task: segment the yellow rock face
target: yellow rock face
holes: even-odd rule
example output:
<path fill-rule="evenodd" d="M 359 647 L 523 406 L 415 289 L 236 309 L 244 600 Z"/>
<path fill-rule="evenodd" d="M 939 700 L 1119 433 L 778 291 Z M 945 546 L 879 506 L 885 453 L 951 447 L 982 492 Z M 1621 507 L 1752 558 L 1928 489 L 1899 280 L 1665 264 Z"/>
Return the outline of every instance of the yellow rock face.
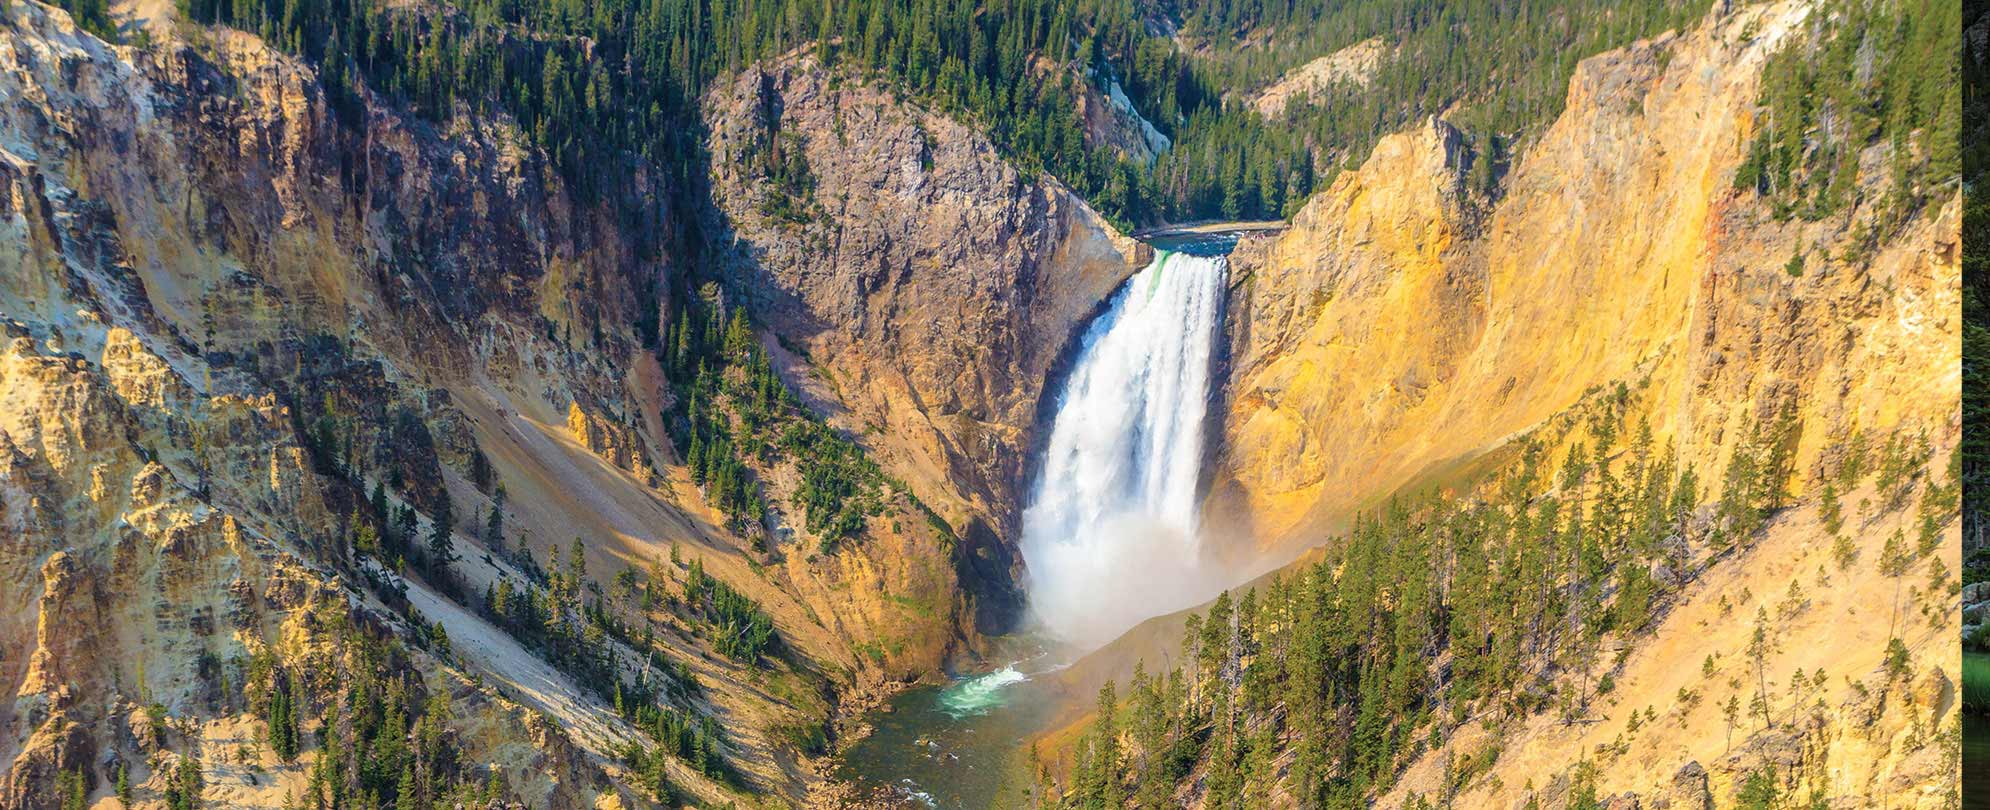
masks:
<path fill-rule="evenodd" d="M 1457 806 L 1519 807 L 1533 798 L 1552 808 L 1553 785 L 1578 761 L 1597 763 L 1597 796 L 1636 793 L 1647 805 L 1668 797 L 1675 807 L 1701 807 L 1709 796 L 1726 808 L 1750 774 L 1772 762 L 1791 780 L 1807 780 L 1839 803 L 1941 808 L 1958 787 L 1955 762 L 1940 741 L 1957 730 L 1959 704 L 1953 684 L 1960 670 L 1959 619 L 1948 592 L 1923 593 L 1921 564 L 1900 583 L 1881 574 L 1877 563 L 1892 532 L 1915 533 L 1916 510 L 1848 512 L 1854 563 L 1841 566 L 1815 507 L 1805 506 L 1780 515 L 1747 550 L 1710 564 L 1648 630 L 1624 641 L 1626 660 L 1620 669 L 1606 656 L 1587 677 L 1614 672 L 1614 689 L 1589 707 L 1586 722 L 1568 723 L 1551 710 L 1500 726 L 1485 717 L 1462 724 L 1438 750 L 1416 759 L 1378 806 L 1400 806 L 1411 792 L 1435 796 L 1445 790 L 1446 759 L 1499 748 L 1496 765 L 1458 791 Z M 1732 698 L 1747 707 L 1759 688 L 1758 676 L 1772 693 L 1774 728 L 1746 717 L 1730 728 L 1719 707 Z M 1880 664 L 1890 635 L 1898 635 L 1911 653 L 1906 675 L 1889 674 Z M 1933 556 L 1950 572 L 1960 570 L 1960 531 L 1952 522 Z M 1747 653 L 1759 609 L 1770 644 L 1758 675 Z M 1873 486 L 1846 493 L 1848 505 L 1879 500 Z"/>
<path fill-rule="evenodd" d="M 1753 194 L 1733 190 L 1732 173 L 1756 127 L 1757 74 L 1765 56 L 1799 29 L 1809 6 L 1786 1 L 1717 13 L 1695 28 L 1585 60 L 1575 71 L 1565 113 L 1518 157 L 1495 200 L 1467 188 L 1472 149 L 1439 120 L 1384 140 L 1367 163 L 1312 200 L 1282 235 L 1247 239 L 1234 257 L 1228 414 L 1209 506 L 1234 555 L 1285 554 L 1325 541 L 1354 514 L 1407 487 L 1469 488 L 1517 437 L 1569 442 L 1575 409 L 1595 394 L 1628 388 L 1631 424 L 1641 419 L 1707 482 L 1715 480 L 1752 427 L 1791 402 L 1802 425 L 1793 486 L 1806 489 L 1854 432 L 1928 436 L 1938 466 L 1959 435 L 1959 197 L 1939 193 L 1869 249 L 1853 236 L 1887 213 L 1884 169 L 1862 175 L 1863 202 L 1824 221 L 1777 221 Z M 1831 795 L 1920 807 L 1950 806 L 1956 788 L 1954 758 L 1940 741 L 1955 732 L 1957 530 L 1944 528 L 1927 569 L 1951 574 L 1939 583 L 1917 565 L 1905 586 L 1875 573 L 1886 537 L 1920 526 L 1911 507 L 1868 508 L 1877 495 L 1866 488 L 1839 496 L 1859 512 L 1847 539 L 1857 564 L 1837 563 L 1812 499 L 1777 516 L 1754 545 L 1708 563 L 1648 632 L 1617 641 L 1624 657 L 1583 676 L 1615 672 L 1615 689 L 1585 724 L 1540 714 L 1516 723 L 1470 719 L 1412 764 L 1379 806 L 1401 805 L 1411 793 L 1449 796 L 1451 759 L 1498 751 L 1492 771 L 1457 789 L 1457 806 L 1559 806 L 1574 762 L 1599 763 L 1598 795 L 1723 807 L 1762 763 L 1794 763 L 1829 780 Z M 1737 673 L 1758 607 L 1776 644 L 1765 680 L 1786 689 L 1800 667 L 1812 689 L 1771 728 L 1735 728 L 1730 742 L 1716 704 L 1755 688 Z M 1907 676 L 1890 675 L 1877 667 L 1894 635 L 1911 650 Z M 1863 165 L 1885 166 L 1879 146 Z"/>
<path fill-rule="evenodd" d="M 576 401 L 569 407 L 566 425 L 574 440 L 584 449 L 601 457 L 618 468 L 637 476 L 640 481 L 654 482 L 655 474 L 646 458 L 642 441 L 635 431 L 626 426 L 587 411 Z"/>
<path fill-rule="evenodd" d="M 1806 426 L 1799 464 L 1807 466 L 1830 436 L 1907 424 L 1939 429 L 1956 419 L 1958 313 L 1957 205 L 1939 199 L 1873 256 L 1847 260 L 1851 227 L 1875 215 L 1870 204 L 1821 222 L 1776 222 L 1730 179 L 1752 130 L 1759 66 L 1808 10 L 1799 3 L 1744 8 L 1700 26 L 1583 61 L 1572 78 L 1566 112 L 1516 160 L 1497 201 L 1476 196 L 1463 182 L 1474 156 L 1462 137 L 1440 120 L 1382 140 L 1369 161 L 1314 198 L 1281 235 L 1248 239 L 1233 258 L 1231 361 L 1222 463 L 1212 486 L 1212 512 L 1240 549 L 1273 549 L 1319 541 L 1353 512 L 1408 483 L 1432 480 L 1542 423 L 1598 387 L 1650 384 L 1661 393 L 1647 417 L 1659 442 L 1675 439 L 1685 460 L 1714 470 L 1760 409 L 1794 396 Z M 1797 252 L 1807 256 L 1804 275 L 1792 278 L 1781 268 Z"/>
<path fill-rule="evenodd" d="M 176 752 L 197 738 L 229 751 L 256 733 L 253 719 L 217 710 L 203 656 L 227 662 L 271 650 L 306 672 L 326 640 L 318 616 L 352 616 L 408 638 L 420 631 L 362 580 L 387 573 L 346 553 L 347 528 L 375 484 L 428 517 L 452 507 L 458 572 L 474 595 L 502 569 L 481 530 L 496 488 L 472 481 L 475 468 L 506 486 L 505 544 L 541 559 L 579 539 L 592 581 L 682 554 L 760 603 L 798 665 L 775 682 L 763 669 L 714 654 L 710 637 L 677 623 L 659 631 L 671 659 L 693 669 L 751 790 L 799 798 L 826 776 L 797 762 L 783 727 L 828 722 L 834 706 L 862 706 L 860 693 L 933 672 L 963 640 L 952 541 L 895 492 L 867 541 L 816 562 L 807 546 L 768 555 L 717 517 L 674 460 L 661 421 L 671 390 L 632 326 L 667 305 L 679 268 L 609 208 L 638 207 L 668 230 L 664 190 L 640 171 L 612 194 L 578 202 L 506 121 L 464 118 L 421 126 L 375 107 L 359 130 L 335 116 L 309 68 L 239 31 L 203 31 L 197 48 L 163 28 L 152 50 L 113 47 L 79 32 L 64 13 L 30 1 L 0 11 L 0 692 L 0 808 L 51 806 L 57 773 L 87 769 L 99 786 L 111 778 L 102 751 L 139 761 L 160 746 L 127 744 L 131 717 L 153 700 L 201 733 L 172 734 Z M 466 757 L 505 765 L 517 795 L 537 807 L 644 806 L 649 794 L 621 773 L 619 743 L 637 734 L 596 695 L 464 607 L 415 588 L 427 622 L 445 624 L 459 654 L 418 659 L 429 688 L 451 691 Z M 306 759 L 257 772 L 210 759 L 210 798 L 219 806 L 279 806 L 312 765 Z M 1077 199 L 1059 191 L 1039 251 L 1072 250 L 1060 240 L 1112 245 Z M 1046 277 L 1030 318 L 1077 320 L 1103 278 Z M 708 805 L 738 799 L 741 792 L 673 764 L 672 782 Z M 800 475 L 771 465 L 757 472 L 771 497 L 791 497 Z"/>

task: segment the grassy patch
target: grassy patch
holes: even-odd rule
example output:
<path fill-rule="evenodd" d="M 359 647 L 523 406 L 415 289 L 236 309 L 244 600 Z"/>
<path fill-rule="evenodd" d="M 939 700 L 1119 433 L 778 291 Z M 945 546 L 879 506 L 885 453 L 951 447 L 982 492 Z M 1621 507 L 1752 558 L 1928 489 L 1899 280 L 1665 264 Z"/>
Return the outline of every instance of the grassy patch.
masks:
<path fill-rule="evenodd" d="M 936 615 L 936 610 L 931 601 L 910 596 L 889 593 L 885 596 L 892 602 L 915 613 L 920 617 L 930 619 Z"/>
<path fill-rule="evenodd" d="M 1963 656 L 1962 669 L 1962 696 L 1964 708 L 1975 713 L 1990 713 L 1990 654 L 1971 652 L 1965 652 Z"/>

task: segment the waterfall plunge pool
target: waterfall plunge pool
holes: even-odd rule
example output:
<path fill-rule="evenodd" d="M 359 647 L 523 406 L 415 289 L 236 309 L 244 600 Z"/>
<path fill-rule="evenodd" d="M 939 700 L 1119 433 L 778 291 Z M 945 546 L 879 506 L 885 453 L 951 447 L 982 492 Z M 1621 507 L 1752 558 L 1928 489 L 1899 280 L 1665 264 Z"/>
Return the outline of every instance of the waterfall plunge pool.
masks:
<path fill-rule="evenodd" d="M 972 810 L 1027 806 L 1033 783 L 1028 743 L 1052 722 L 1055 705 L 1047 679 L 1053 670 L 1039 668 L 1047 660 L 1042 655 L 981 674 L 963 677 L 944 685 L 915 687 L 892 697 L 886 708 L 867 717 L 872 732 L 843 751 L 836 776 L 859 787 L 862 806 Z"/>
<path fill-rule="evenodd" d="M 1242 233 L 1198 230 L 1152 239 L 1156 259 L 1122 285 L 1101 315 L 1085 328 L 1070 376 L 1059 384 L 1054 414 L 1021 522 L 1029 601 L 1028 632 L 995 641 L 1005 666 L 900 693 L 867 719 L 872 731 L 842 752 L 836 776 L 857 786 L 864 806 L 971 810 L 1029 806 L 1036 786 L 1031 742 L 1075 716 L 1054 680 L 1059 663 L 1103 644 L 1144 619 L 1200 604 L 1231 583 L 1214 581 L 1202 565 L 1196 508 L 1215 345 L 1221 334 L 1228 255 Z"/>

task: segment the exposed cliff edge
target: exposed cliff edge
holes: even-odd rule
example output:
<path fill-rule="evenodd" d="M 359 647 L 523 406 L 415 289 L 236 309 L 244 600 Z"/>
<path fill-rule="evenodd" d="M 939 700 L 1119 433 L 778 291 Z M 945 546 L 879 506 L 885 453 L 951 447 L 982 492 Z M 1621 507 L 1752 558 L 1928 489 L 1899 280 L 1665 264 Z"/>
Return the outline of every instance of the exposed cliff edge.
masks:
<path fill-rule="evenodd" d="M 487 453 L 512 489 L 510 543 L 546 546 L 585 533 L 597 541 L 614 538 L 581 512 L 534 509 L 549 493 L 531 485 L 496 432 L 511 424 L 546 438 L 572 401 L 628 413 L 653 396 L 615 370 L 634 340 L 615 327 L 584 354 L 554 335 L 639 320 L 664 266 L 637 257 L 656 242 L 596 227 L 658 189 L 640 176 L 617 199 L 582 207 L 503 123 L 462 117 L 443 129 L 406 119 L 377 102 L 344 117 L 327 102 L 310 70 L 240 33 L 214 30 L 141 48 L 108 45 L 76 29 L 66 15 L 36 3 L 14 3 L 0 21 L 0 214 L 0 314 L 8 330 L 0 374 L 4 584 L 0 584 L 0 678 L 14 698 L 0 711 L 0 807 L 55 807 L 60 776 L 77 776 L 91 794 L 108 793 L 117 770 L 148 800 L 174 788 L 178 761 L 201 760 L 209 798 L 267 807 L 304 794 L 317 749 L 290 763 L 265 748 L 257 713 L 272 671 L 289 671 L 307 733 L 347 717 L 340 691 L 367 644 L 411 645 L 370 672 L 455 706 L 446 737 L 453 757 L 502 770 L 503 794 L 537 805 L 580 806 L 626 792 L 614 746 L 635 735 L 595 695 L 465 609 L 441 610 L 429 584 L 391 572 L 355 538 L 380 538 L 365 487 L 427 535 L 447 511 L 463 526 L 489 508 L 491 482 L 470 480 Z M 464 587 L 480 587 L 513 566 L 492 556 L 476 527 L 453 534 Z M 695 536 L 696 526 L 660 507 L 656 526 Z M 594 571 L 605 577 L 617 548 L 599 542 Z M 441 639 L 446 631 L 475 653 L 458 658 Z M 746 733 L 733 738 L 741 750 L 764 744 Z"/>
<path fill-rule="evenodd" d="M 881 687 L 936 673 L 973 628 L 957 529 L 985 553 L 991 582 L 1010 574 L 998 540 L 1042 378 L 1071 328 L 1133 267 L 1132 246 L 1062 188 L 1021 177 L 964 127 L 861 87 L 845 89 L 873 152 L 812 145 L 822 200 L 847 198 L 811 228 L 843 253 L 783 254 L 790 230 L 758 230 L 751 211 L 730 211 L 756 273 L 738 280 L 755 318 L 828 371 L 829 389 L 794 374 L 812 403 L 830 410 L 947 519 L 935 524 L 898 487 L 885 487 L 861 536 L 824 553 L 782 545 L 777 527 L 800 524 L 795 459 L 762 453 L 745 461 L 770 510 L 763 524 L 738 526 L 693 481 L 667 434 L 677 396 L 650 343 L 669 330 L 691 271 L 670 250 L 688 241 L 660 174 L 632 160 L 626 184 L 581 195 L 506 119 L 459 109 L 440 123 L 413 118 L 362 87 L 350 108 L 328 100 L 310 68 L 243 33 L 152 20 L 145 46 L 110 46 L 78 30 L 65 14 L 30 0 L 0 11 L 0 505 L 0 684 L 15 697 L 0 707 L 0 808 L 50 807 L 62 780 L 79 774 L 91 795 L 105 795 L 122 767 L 142 798 L 173 790 L 177 761 L 200 758 L 210 797 L 274 807 L 322 777 L 323 750 L 309 743 L 293 762 L 262 748 L 261 705 L 228 695 L 232 686 L 276 690 L 270 671 L 292 672 L 305 734 L 341 727 L 340 652 L 362 637 L 408 651 L 391 676 L 451 697 L 450 746 L 468 781 L 499 765 L 500 796 L 553 807 L 651 803 L 659 773 L 677 796 L 711 804 L 763 791 L 798 801 L 824 785 L 820 735 Z M 672 759 L 638 774 L 623 746 L 651 739 L 618 714 L 603 676 L 581 677 L 572 658 L 513 615 L 540 617 L 587 641 L 588 659 L 628 684 L 669 682 L 667 702 L 722 729 L 697 748 L 727 761 L 730 775 Z M 693 565 L 757 604 L 780 648 L 744 661 L 729 653 Z M 566 607 L 493 610 L 491 592 L 565 592 Z M 602 609 L 620 617 L 625 635 L 586 637 Z M 823 73 L 803 71 L 789 81 L 833 97 Z M 447 575 L 434 574 L 434 547 L 451 548 Z M 591 586 L 559 585 L 562 570 L 581 570 Z"/>
<path fill-rule="evenodd" d="M 1213 512 L 1262 549 L 1305 543 L 1409 482 L 1432 479 L 1534 428 L 1599 387 L 1648 381 L 1658 404 L 1648 415 L 1657 441 L 1675 440 L 1685 460 L 1714 471 L 1760 413 L 1793 398 L 1806 425 L 1798 464 L 1808 470 L 1826 446 L 1857 429 L 1946 428 L 1956 417 L 1959 310 L 1956 204 L 1940 200 L 1871 250 L 1858 228 L 1877 216 L 1878 200 L 1821 221 L 1778 221 L 1730 182 L 1753 131 L 1758 74 L 1766 56 L 1799 26 L 1809 7 L 1784 3 L 1744 8 L 1680 36 L 1663 37 L 1582 61 L 1571 81 L 1566 112 L 1513 164 L 1497 201 L 1478 198 L 1465 185 L 1475 155 L 1463 135 L 1441 120 L 1384 139 L 1361 169 L 1343 174 L 1275 237 L 1247 237 L 1232 259 L 1231 368 L 1222 462 L 1212 493 Z M 1800 276 L 1787 271 L 1793 255 L 1804 257 Z"/>
<path fill-rule="evenodd" d="M 707 98 L 717 239 L 731 247 L 731 281 L 750 308 L 789 349 L 786 374 L 870 448 L 975 547 L 967 553 L 991 576 L 1007 578 L 1026 452 L 1046 381 L 1066 344 L 1099 303 L 1148 258 L 1145 246 L 1121 235 L 1080 199 L 1050 178 L 1026 176 L 1004 162 L 986 137 L 962 124 L 901 100 L 886 89 L 798 55 L 741 73 Z"/>
<path fill-rule="evenodd" d="M 345 675 L 367 671 L 454 715 L 421 740 L 457 764 L 453 775 L 534 807 L 647 806 L 661 793 L 714 806 L 754 793 L 834 803 L 820 753 L 848 713 L 907 680 L 930 676 L 1016 611 L 1013 540 L 1031 442 L 1068 338 L 1146 255 L 1064 187 L 1016 170 L 974 129 L 801 54 L 742 71 L 705 97 L 710 189 L 675 189 L 638 160 L 615 188 L 574 189 L 508 120 L 462 108 L 434 123 L 360 87 L 353 107 L 329 101 L 310 68 L 244 33 L 151 20 L 146 46 L 107 46 L 35 0 L 0 6 L 0 690 L 0 809 L 54 807 L 66 778 L 103 798 L 121 771 L 148 802 L 175 788 L 180 761 L 202 760 L 211 799 L 270 807 L 360 768 L 357 752 L 307 740 L 360 725 Z M 1877 198 L 1818 221 L 1779 220 L 1731 179 L 1755 130 L 1757 69 L 1780 40 L 1801 34 L 1802 4 L 1762 4 L 1581 63 L 1563 116 L 1518 157 L 1493 197 L 1467 180 L 1479 154 L 1443 120 L 1387 139 L 1277 235 L 1248 237 L 1234 257 L 1223 419 L 1208 512 L 1242 557 L 1317 542 L 1363 507 L 1418 483 L 1456 484 L 1518 437 L 1551 437 L 1601 392 L 1627 385 L 1635 412 L 1710 480 L 1758 424 L 1791 402 L 1802 424 L 1796 494 L 1857 435 L 1924 434 L 1945 448 L 1957 432 L 1958 236 L 1952 194 L 1875 233 Z M 684 398 L 655 345 L 692 303 L 751 315 L 776 372 L 888 471 L 859 536 L 816 543 L 800 505 L 809 472 L 763 439 L 737 459 L 766 512 L 741 520 L 708 495 L 670 439 Z M 1737 592 L 1759 602 L 1824 558 L 1809 501 L 1772 522 L 1759 545 L 1730 554 L 1693 545 L 1701 578 L 1673 598 L 1657 643 L 1611 664 L 1627 695 L 1669 691 L 1671 664 L 1738 645 L 1737 626 L 1706 634 Z M 1823 762 L 1868 784 L 1924 786 L 1940 764 L 1921 726 L 1873 719 L 1889 700 L 1941 730 L 1953 715 L 1950 645 L 1915 680 L 1829 688 L 1837 713 L 1806 730 L 1847 744 Z M 1463 728 L 1471 744 L 1526 738 L 1506 764 L 1543 778 L 1610 741 L 1602 730 L 1556 728 L 1543 714 L 1520 728 Z M 628 745 L 679 747 L 617 706 L 624 682 L 658 689 L 675 710 L 710 721 L 684 755 L 636 767 Z M 1815 634 L 1897 583 L 1860 571 L 1780 625 Z M 1698 739 L 1699 782 L 1726 794 L 1756 761 L 1803 756 L 1801 737 L 1743 739 L 1760 758 L 1722 760 Z M 1884 640 L 1866 629 L 1778 654 L 1778 667 L 1877 658 Z M 1403 774 L 1405 789 L 1468 787 L 1475 798 L 1520 799 L 1520 780 L 1456 785 L 1435 752 Z M 300 703 L 301 753 L 266 750 L 272 689 Z M 1637 760 L 1606 787 L 1646 792 L 1655 776 L 1695 782 L 1668 754 Z M 739 616 L 714 617 L 748 599 L 779 642 L 735 656 Z M 1874 557 L 1905 514 L 1863 507 L 1856 553 Z M 1950 612 L 1901 631 L 1914 647 L 1955 636 Z M 707 245 L 722 262 L 698 275 L 672 249 Z M 1680 729 L 1714 728 L 1711 702 L 1680 715 Z M 551 655 L 550 633 L 570 633 L 584 654 Z M 1606 706 L 1611 730 L 1646 706 Z M 1862 161 L 1880 176 L 1890 157 L 1877 146 Z M 709 209 L 665 204 L 702 192 Z M 718 385 L 752 385 L 736 366 Z"/>
<path fill-rule="evenodd" d="M 1753 780 L 1786 796 L 1938 808 L 1956 801 L 1959 545 L 1949 461 L 1959 435 L 1960 197 L 1951 179 L 1899 203 L 1887 143 L 1860 154 L 1857 203 L 1822 218 L 1784 217 L 1733 177 L 1758 129 L 1759 74 L 1768 55 L 1791 37 L 1808 36 L 1809 4 L 1786 2 L 1718 9 L 1698 26 L 1583 60 L 1571 80 L 1566 111 L 1522 151 L 1496 186 L 1485 184 L 1471 140 L 1441 119 L 1383 139 L 1367 162 L 1312 199 L 1282 234 L 1246 236 L 1233 256 L 1226 419 L 1206 509 L 1214 531 L 1238 560 L 1303 558 L 1253 583 L 1262 602 L 1321 581 L 1321 612 L 1347 573 L 1334 547 L 1358 516 L 1434 493 L 1493 509 L 1524 466 L 1550 482 L 1601 423 L 1617 419 L 1619 443 L 1648 424 L 1649 444 L 1695 470 L 1694 510 L 1663 536 L 1664 559 L 1622 563 L 1652 583 L 1647 624 L 1600 633 L 1602 656 L 1580 659 L 1581 642 L 1560 638 L 1528 654 L 1519 687 L 1493 696 L 1444 692 L 1480 636 L 1414 649 L 1432 700 L 1400 728 L 1408 754 L 1377 771 L 1376 806 L 1586 806 L 1705 807 L 1732 805 Z M 1178 806 L 1204 807 L 1221 769 L 1252 767 L 1248 789 L 1277 805 L 1304 787 L 1295 751 L 1318 739 L 1276 695 L 1299 642 L 1281 633 L 1288 616 L 1260 617 L 1252 646 L 1187 665 L 1260 706 L 1240 722 L 1238 764 L 1203 755 L 1167 793 Z M 1143 659 L 1150 674 L 1178 664 L 1187 615 L 1154 619 L 1059 675 L 1077 707 Z M 1787 501 L 1737 543 L 1723 490 L 1777 420 L 1791 428 Z M 1326 745 L 1345 744 L 1365 695 L 1333 694 Z M 1843 471 L 1866 464 L 1883 441 L 1901 470 L 1880 486 Z M 1501 536 L 1467 524 L 1435 530 L 1431 548 L 1455 555 L 1467 538 Z M 1076 724 L 1042 737 L 1047 762 L 1086 744 Z M 1604 495 L 1550 485 L 1538 502 L 1603 503 Z M 1330 650 L 1338 665 L 1371 666 L 1350 642 Z M 1746 720 L 1751 699 L 1776 708 L 1773 722 Z M 1481 635 L 1490 647 L 1530 631 L 1505 628 Z M 1496 572 L 1523 570 L 1514 559 L 1479 560 Z M 1433 609 L 1454 620 L 1469 594 Z M 1595 585 L 1548 575 L 1558 589 Z M 1441 574 L 1462 555 L 1427 566 Z"/>

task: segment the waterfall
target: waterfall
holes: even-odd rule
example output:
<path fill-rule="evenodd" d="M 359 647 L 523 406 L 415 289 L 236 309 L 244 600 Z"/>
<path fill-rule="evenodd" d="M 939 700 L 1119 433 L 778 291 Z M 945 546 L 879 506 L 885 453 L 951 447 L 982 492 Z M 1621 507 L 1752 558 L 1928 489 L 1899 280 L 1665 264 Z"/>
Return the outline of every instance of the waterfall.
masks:
<path fill-rule="evenodd" d="M 1031 613 L 1048 632 L 1074 644 L 1097 645 L 1110 640 L 1144 619 L 1197 604 L 1222 587 L 1200 565 L 1197 494 L 1213 351 L 1223 308 L 1226 260 L 1158 250 L 1153 262 L 1129 280 L 1084 334 L 1078 356 L 1060 395 L 1036 483 L 1021 523 Z"/>

